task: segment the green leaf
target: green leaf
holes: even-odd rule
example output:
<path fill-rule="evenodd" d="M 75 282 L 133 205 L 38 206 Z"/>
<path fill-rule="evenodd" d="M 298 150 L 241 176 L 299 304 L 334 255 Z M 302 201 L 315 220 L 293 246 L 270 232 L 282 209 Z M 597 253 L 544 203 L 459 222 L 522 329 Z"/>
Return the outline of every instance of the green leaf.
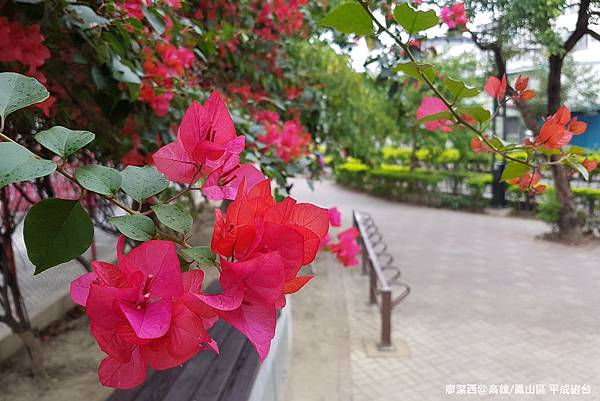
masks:
<path fill-rule="evenodd" d="M 527 174 L 530 169 L 528 165 L 522 163 L 514 162 L 508 162 L 502 174 L 501 180 L 505 181 L 516 178 L 519 178 Z"/>
<path fill-rule="evenodd" d="M 201 265 L 211 265 L 215 263 L 217 256 L 211 251 L 210 247 L 206 246 L 199 246 L 197 247 L 189 248 L 181 250 L 181 253 L 185 256 L 191 259 L 195 262 L 197 262 Z"/>
<path fill-rule="evenodd" d="M 589 173 L 585 167 L 577 160 L 573 157 L 569 157 L 564 160 L 564 164 L 565 164 L 570 167 L 579 172 L 583 178 L 587 181 L 589 181 Z"/>
<path fill-rule="evenodd" d="M 94 232 L 92 223 L 88 215 L 81 205 L 79 201 L 50 198 L 41 201 L 32 207 L 25 218 L 24 227 L 24 238 L 29 259 L 36 267 L 34 275 L 40 273 L 49 268 L 71 260 L 83 254 L 91 244 Z"/>
<path fill-rule="evenodd" d="M 152 239 L 155 234 L 155 225 L 151 218 L 140 214 L 135 215 L 129 215 L 113 217 L 110 220 L 122 234 L 134 240 L 141 241 L 146 241 Z"/>
<path fill-rule="evenodd" d="M 49 93 L 43 85 L 34 78 L 25 76 L 17 73 L 8 72 L 4 72 L 0 74 L 0 119 L 3 120 L 11 113 L 18 110 L 43 101 L 49 97 Z"/>
<path fill-rule="evenodd" d="M 455 99 L 466 98 L 477 96 L 481 92 L 477 89 L 466 85 L 465 82 L 448 77 L 445 80 L 445 86 Z"/>
<path fill-rule="evenodd" d="M 177 206 L 166 204 L 160 204 L 150 207 L 154 211 L 159 221 L 166 226 L 176 231 L 184 234 L 190 230 L 193 223 L 193 219 L 191 215 L 187 213 Z"/>
<path fill-rule="evenodd" d="M 149 197 L 157 194 L 167 188 L 169 184 L 167 178 L 163 175 L 153 166 L 135 167 L 137 166 L 128 166 L 125 170 L 121 172 L 122 180 L 122 189 L 134 199 L 140 203 Z"/>
<path fill-rule="evenodd" d="M 91 8 L 85 5 L 70 4 L 65 8 L 69 11 L 73 17 L 74 21 L 80 28 L 85 29 L 90 29 L 98 27 L 104 27 L 109 24 L 109 20 L 99 15 Z"/>
<path fill-rule="evenodd" d="M 141 84 L 141 80 L 138 74 L 128 66 L 122 63 L 120 57 L 116 56 L 112 58 L 112 64 L 111 68 L 113 73 L 112 75 L 115 80 L 122 82 L 136 84 Z"/>
<path fill-rule="evenodd" d="M 433 27 L 439 24 L 439 19 L 434 10 L 422 11 L 413 9 L 407 2 L 399 5 L 393 10 L 394 18 L 407 32 L 411 34 L 423 31 Z"/>
<path fill-rule="evenodd" d="M 499 150 L 503 150 L 507 147 L 509 143 L 501 139 L 501 138 L 497 136 L 493 136 L 488 140 L 493 147 Z"/>
<path fill-rule="evenodd" d="M 100 194 L 110 196 L 114 196 L 119 189 L 121 185 L 122 178 L 120 173 L 116 170 L 111 168 L 99 165 L 90 165 L 77 168 L 76 175 L 77 180 L 82 187 L 90 191 Z"/>
<path fill-rule="evenodd" d="M 474 105 L 470 106 L 464 106 L 457 109 L 459 115 L 466 114 L 470 116 L 478 122 L 483 123 L 489 121 L 491 117 L 491 113 L 479 105 Z"/>
<path fill-rule="evenodd" d="M 454 117 L 450 111 L 444 111 L 436 113 L 425 116 L 417 121 L 418 124 L 422 124 L 443 119 L 445 120 L 449 120 L 453 121 Z"/>
<path fill-rule="evenodd" d="M 568 150 L 569 153 L 577 155 L 585 155 L 587 151 L 585 150 L 587 149 L 577 146 L 570 146 Z M 560 152 L 561 151 L 557 152 L 560 153 Z"/>
<path fill-rule="evenodd" d="M 360 4 L 354 2 L 352 3 L 345 3 L 332 10 L 330 13 L 317 22 L 320 26 L 324 26 L 332 28 L 342 33 L 350 34 L 354 33 L 358 35 L 371 35 L 373 32 L 373 25 L 370 17 Z"/>
<path fill-rule="evenodd" d="M 165 27 L 162 18 L 161 18 L 154 12 L 145 7 L 142 7 L 142 11 L 145 17 L 148 21 L 157 34 L 162 35 L 165 31 Z"/>
<path fill-rule="evenodd" d="M 47 130 L 42 131 L 35 135 L 36 141 L 51 151 L 65 159 L 94 140 L 96 135 L 88 131 L 73 130 L 60 126 L 55 126 Z"/>
<path fill-rule="evenodd" d="M 13 183 L 21 181 L 25 181 L 51 174 L 56 170 L 56 164 L 52 161 L 39 158 L 31 152 L 19 144 L 8 142 L 0 142 L 0 188 Z"/>
<path fill-rule="evenodd" d="M 401 72 L 410 77 L 416 79 L 420 81 L 424 81 L 423 77 L 419 72 L 419 70 L 431 81 L 435 79 L 435 70 L 431 64 L 427 64 L 408 62 L 399 64 L 392 69 L 393 73 Z"/>

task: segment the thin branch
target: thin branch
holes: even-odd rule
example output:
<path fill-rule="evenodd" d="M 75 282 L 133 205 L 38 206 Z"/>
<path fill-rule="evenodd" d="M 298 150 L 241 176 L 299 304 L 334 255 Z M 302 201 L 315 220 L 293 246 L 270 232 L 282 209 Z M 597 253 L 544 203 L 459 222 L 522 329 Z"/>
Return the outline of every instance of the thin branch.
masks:
<path fill-rule="evenodd" d="M 485 144 L 494 152 L 502 156 L 511 161 L 533 167 L 530 163 L 512 157 L 507 155 L 492 145 L 482 132 L 468 122 L 455 110 L 453 106 L 443 95 L 440 91 L 419 67 L 416 59 L 406 44 L 386 27 L 379 22 L 369 8 L 368 2 L 361 0 L 356 0 L 364 9 L 378 28 L 377 36 L 382 32 L 387 33 L 405 52 L 411 61 L 417 66 L 417 70 L 423 80 L 434 93 L 445 105 L 456 120 L 461 124 L 478 135 Z"/>
<path fill-rule="evenodd" d="M 599 41 L 600 41 L 600 33 L 598 33 L 590 29 L 587 29 L 586 32 L 586 34 L 590 35 L 593 38 Z"/>
<path fill-rule="evenodd" d="M 138 214 L 138 213 L 126 205 L 109 196 L 104 195 L 96 193 L 95 194 L 105 199 L 113 204 L 118 207 L 124 210 L 130 214 Z M 57 166 L 57 172 L 59 173 L 78 186 L 81 187 L 81 186 L 75 177 L 67 171 L 61 166 Z M 0 130 L 0 139 L 7 142 L 18 143 L 11 138 L 5 135 Z M 39 155 L 35 156 L 42 159 Z"/>

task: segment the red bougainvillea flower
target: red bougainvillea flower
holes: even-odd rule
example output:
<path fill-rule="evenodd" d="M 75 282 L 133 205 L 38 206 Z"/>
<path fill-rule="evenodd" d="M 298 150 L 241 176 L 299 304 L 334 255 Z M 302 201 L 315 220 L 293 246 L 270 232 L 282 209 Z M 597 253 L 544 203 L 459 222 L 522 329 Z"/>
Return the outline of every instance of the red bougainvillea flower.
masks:
<path fill-rule="evenodd" d="M 339 227 L 341 224 L 341 214 L 339 210 L 335 207 L 328 209 L 328 213 L 330 225 L 334 227 Z"/>
<path fill-rule="evenodd" d="M 490 153 L 493 151 L 492 150 L 482 139 L 478 137 L 474 137 L 471 142 L 470 146 L 473 152 L 478 153 Z"/>
<path fill-rule="evenodd" d="M 311 263 L 316 256 L 321 242 L 325 237 L 329 228 L 328 210 L 310 204 L 298 203 L 289 197 L 277 204 L 272 195 L 269 180 L 263 180 L 248 192 L 244 189 L 245 181 L 241 185 L 236 198 L 228 207 L 225 216 L 219 209 L 215 210 L 216 217 L 211 247 L 213 251 L 221 256 L 223 269 L 221 283 L 223 293 L 200 298 L 219 311 L 220 316 L 244 333 L 255 346 L 262 360 L 266 355 L 275 330 L 275 311 L 285 305 L 285 295 L 298 291 L 310 280 L 310 276 L 297 276 L 302 266 Z M 229 263 L 227 259 L 235 259 L 236 263 Z"/>
<path fill-rule="evenodd" d="M 519 178 L 512 179 L 507 182 L 511 185 L 517 185 L 521 191 L 531 192 L 535 194 L 540 194 L 544 192 L 546 188 L 546 186 L 539 183 L 541 176 L 539 172 L 535 171 L 527 174 Z"/>
<path fill-rule="evenodd" d="M 356 257 L 360 252 L 360 247 L 355 239 L 359 237 L 359 231 L 354 227 L 353 227 L 340 233 L 338 236 L 339 243 L 330 245 L 330 249 L 344 266 L 349 267 L 357 265 L 358 261 Z"/>
<path fill-rule="evenodd" d="M 541 145 L 546 148 L 551 149 L 559 149 L 569 143 L 572 137 L 572 134 L 566 130 L 564 126 L 550 119 L 543 124 L 543 125 L 534 143 L 537 145 Z"/>
<path fill-rule="evenodd" d="M 535 92 L 533 90 L 527 89 L 529 78 L 527 77 L 523 77 L 519 75 L 515 82 L 515 87 L 514 85 L 515 93 L 510 97 L 516 104 L 520 101 L 526 101 L 530 100 L 535 96 Z"/>
<path fill-rule="evenodd" d="M 263 124 L 266 131 L 266 135 L 259 135 L 258 140 L 269 145 L 273 146 L 278 157 L 287 163 L 302 156 L 310 153 L 311 136 L 306 132 L 304 128 L 298 120 L 289 120 L 284 123 L 282 128 L 276 124 L 271 123 Z"/>
<path fill-rule="evenodd" d="M 548 149 L 559 149 L 569 143 L 574 135 L 579 135 L 585 132 L 587 126 L 586 122 L 578 121 L 576 117 L 572 118 L 568 107 L 563 105 L 559 108 L 555 114 L 547 118 L 534 142 L 534 146 L 541 146 Z"/>
<path fill-rule="evenodd" d="M 29 67 L 29 75 L 33 75 L 36 71 L 38 67 L 42 66 L 51 55 L 49 49 L 43 44 L 44 38 L 41 33 L 39 24 L 34 24 L 26 26 L 17 21 L 10 21 L 5 17 L 0 17 L 0 62 L 18 62 Z"/>
<path fill-rule="evenodd" d="M 447 106 L 445 105 L 443 101 L 436 97 L 424 97 L 416 112 L 416 118 L 419 120 L 425 117 L 443 112 L 448 110 Z M 446 119 L 441 119 L 436 121 L 431 121 L 424 124 L 425 129 L 433 132 L 433 131 L 437 130 L 448 133 L 452 131 L 453 121 Z"/>
<path fill-rule="evenodd" d="M 506 74 L 504 74 L 501 79 L 494 76 L 490 76 L 487 81 L 484 87 L 484 91 L 489 95 L 495 98 L 500 102 L 502 102 L 505 96 L 507 87 L 507 83 Z"/>
<path fill-rule="evenodd" d="M 598 161 L 596 160 L 585 159 L 581 164 L 583 165 L 586 170 L 590 173 L 594 171 L 598 166 Z"/>
<path fill-rule="evenodd" d="M 90 323 L 90 328 L 100 347 L 108 356 L 100 363 L 99 374 L 101 383 L 107 386 L 119 388 L 129 388 L 139 385 L 145 380 L 147 367 L 160 370 L 181 365 L 203 349 L 216 347 L 207 331 L 218 318 L 215 312 L 199 298 L 203 272 L 199 270 L 182 273 L 174 244 L 169 241 L 147 241 L 126 255 L 122 253 L 125 237 L 120 237 L 117 250 L 118 260 L 117 265 L 96 261 L 92 263 L 93 271 L 71 282 L 71 296 L 73 301 L 85 307 Z"/>

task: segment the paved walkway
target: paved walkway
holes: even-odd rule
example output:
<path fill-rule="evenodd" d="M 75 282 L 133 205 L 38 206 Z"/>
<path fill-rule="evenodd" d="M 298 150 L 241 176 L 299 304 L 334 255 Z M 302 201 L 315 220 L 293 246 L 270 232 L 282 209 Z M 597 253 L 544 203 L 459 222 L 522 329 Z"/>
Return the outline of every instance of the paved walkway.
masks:
<path fill-rule="evenodd" d="M 496 400 L 600 400 L 600 259 L 600 246 L 568 247 L 534 239 L 549 229 L 537 221 L 472 214 L 417 207 L 387 201 L 344 189 L 327 182 L 316 183 L 316 191 L 311 193 L 305 183 L 297 182 L 293 196 L 328 207 L 335 205 L 341 209 L 348 227 L 352 208 L 366 211 L 374 217 L 412 292 L 393 312 L 393 334 L 396 345 L 410 355 L 397 354 L 394 358 L 368 356 L 363 342 L 375 340 L 379 334 L 379 319 L 376 308 L 367 304 L 367 282 L 358 269 L 344 270 L 326 257 L 320 259 L 313 284 L 294 297 L 294 352 L 289 376 L 287 401 L 327 401 Z M 503 392 L 507 388 L 488 385 L 508 385 L 512 395 L 477 395 L 477 388 L 469 385 L 487 385 L 479 390 Z M 542 384 L 546 395 L 523 394 L 535 384 Z M 585 388 L 581 385 L 591 385 L 591 395 L 570 395 Z M 451 390 L 476 394 L 447 395 Z"/>
<path fill-rule="evenodd" d="M 71 281 L 86 272 L 84 268 L 76 261 L 71 261 L 35 276 L 33 274 L 35 267 L 28 259 L 22 231 L 24 225 L 20 225 L 13 237 L 17 267 L 17 276 L 30 318 L 33 319 L 45 310 L 49 306 L 57 302 L 68 293 Z M 103 260 L 113 260 L 116 256 L 115 239 L 103 231 L 96 229 L 95 236 L 98 259 Z M 11 333 L 9 328 L 4 324 L 0 322 L 0 341 Z M 90 260 L 90 250 L 84 255 Z"/>

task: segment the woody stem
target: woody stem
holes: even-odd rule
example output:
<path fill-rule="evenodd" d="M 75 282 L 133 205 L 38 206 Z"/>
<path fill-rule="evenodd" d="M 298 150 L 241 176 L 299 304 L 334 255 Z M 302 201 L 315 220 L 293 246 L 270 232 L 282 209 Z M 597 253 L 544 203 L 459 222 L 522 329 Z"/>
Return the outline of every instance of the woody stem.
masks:
<path fill-rule="evenodd" d="M 115 199 L 109 196 L 104 195 L 94 192 L 97 196 L 101 197 L 106 200 L 130 214 L 137 214 L 137 212 L 126 205 Z M 59 173 L 82 189 L 83 189 L 74 176 L 67 171 L 61 166 L 57 164 L 57 172 Z M 11 138 L 7 136 L 0 131 L 0 137 L 3 141 L 7 142 L 18 143 Z M 34 153 L 35 157 L 39 159 L 44 159 L 38 155 Z M 3 128 L 3 121 L 0 127 Z"/>

